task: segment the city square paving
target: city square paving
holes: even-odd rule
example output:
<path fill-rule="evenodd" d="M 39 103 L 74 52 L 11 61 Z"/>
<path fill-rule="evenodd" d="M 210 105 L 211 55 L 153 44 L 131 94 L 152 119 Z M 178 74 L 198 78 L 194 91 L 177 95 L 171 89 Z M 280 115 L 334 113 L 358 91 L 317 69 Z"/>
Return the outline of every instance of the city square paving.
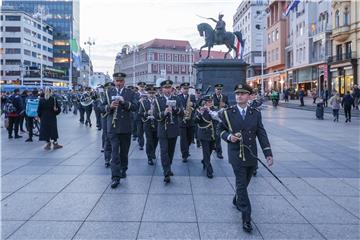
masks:
<path fill-rule="evenodd" d="M 272 169 L 294 193 L 296 198 L 283 187 L 260 165 L 257 177 L 252 178 L 249 188 L 250 198 L 252 203 L 254 230 L 251 235 L 244 233 L 241 226 L 241 214 L 231 205 L 234 192 L 234 175 L 227 161 L 226 145 L 223 141 L 224 161 L 213 156 L 212 162 L 215 176 L 212 180 L 206 177 L 201 164 L 201 150 L 191 145 L 191 156 L 188 163 L 182 163 L 178 145 L 172 169 L 175 175 L 170 184 L 164 185 L 158 149 L 156 165 L 148 166 L 145 151 L 139 151 L 137 143 L 132 141 L 130 152 L 128 176 L 115 191 L 110 188 L 110 170 L 104 167 L 103 155 L 100 151 L 102 133 L 93 128 L 88 128 L 78 123 L 78 117 L 73 115 L 61 115 L 58 120 L 60 137 L 59 143 L 65 146 L 59 150 L 46 152 L 41 142 L 25 143 L 25 138 L 8 140 L 5 129 L 1 128 L 1 193 L 2 239 L 359 239 L 360 219 L 359 205 L 360 177 L 359 158 L 360 151 L 359 138 L 359 118 L 353 118 L 352 124 L 345 124 L 343 115 L 338 123 L 333 123 L 331 115 L 325 114 L 325 120 L 315 120 L 315 112 L 279 107 L 275 109 L 267 106 L 262 112 L 264 124 L 267 130 L 273 151 L 275 164 Z"/>

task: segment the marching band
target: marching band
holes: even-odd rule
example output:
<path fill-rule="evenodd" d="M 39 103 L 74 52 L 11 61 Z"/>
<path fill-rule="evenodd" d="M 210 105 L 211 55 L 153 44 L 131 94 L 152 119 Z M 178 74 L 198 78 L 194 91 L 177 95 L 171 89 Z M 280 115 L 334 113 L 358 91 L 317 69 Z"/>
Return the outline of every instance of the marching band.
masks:
<path fill-rule="evenodd" d="M 139 151 L 145 149 L 148 165 L 154 166 L 156 158 L 156 151 L 158 144 L 165 185 L 169 184 L 174 173 L 172 168 L 177 140 L 180 136 L 180 150 L 183 163 L 187 162 L 190 155 L 189 146 L 196 141 L 197 148 L 202 148 L 202 163 L 206 176 L 211 180 L 214 176 L 214 170 L 211 163 L 211 155 L 214 150 L 218 159 L 223 159 L 221 141 L 226 141 L 229 162 L 233 168 L 236 181 L 236 193 L 233 200 L 233 204 L 242 214 L 244 231 L 252 232 L 251 217 L 251 207 L 247 191 L 247 187 L 252 176 L 255 176 L 257 167 L 257 154 L 256 137 L 258 139 L 269 166 L 273 165 L 271 147 L 261 120 L 261 114 L 257 107 L 262 104 L 254 97 L 254 90 L 246 84 L 237 84 L 234 89 L 236 105 L 230 107 L 227 95 L 222 93 L 223 84 L 216 84 L 214 94 L 208 95 L 209 87 L 203 96 L 197 88 L 194 95 L 190 91 L 190 83 L 183 83 L 174 88 L 172 80 L 164 80 L 159 87 L 141 82 L 135 87 L 125 87 L 125 80 L 126 74 L 119 72 L 113 75 L 114 81 L 98 87 L 93 93 L 88 89 L 78 97 L 78 107 L 80 111 L 80 122 L 84 124 L 84 113 L 86 113 L 86 124 L 91 127 L 90 114 L 94 104 L 98 130 L 102 130 L 102 152 L 104 153 L 105 167 L 111 167 L 111 188 L 118 188 L 121 178 L 125 178 L 128 167 L 128 154 L 132 139 L 138 141 Z"/>

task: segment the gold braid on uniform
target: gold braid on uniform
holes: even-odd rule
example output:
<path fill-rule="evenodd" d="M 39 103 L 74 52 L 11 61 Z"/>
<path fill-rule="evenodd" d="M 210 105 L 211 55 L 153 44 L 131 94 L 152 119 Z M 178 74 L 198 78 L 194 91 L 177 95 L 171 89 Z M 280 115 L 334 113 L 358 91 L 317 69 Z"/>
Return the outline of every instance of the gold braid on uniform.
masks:
<path fill-rule="evenodd" d="M 243 159 L 241 160 L 246 161 L 244 151 L 244 146 L 242 134 L 241 132 L 236 132 L 238 133 L 234 133 L 235 136 L 239 138 L 240 151 L 239 155 L 240 159 Z M 231 125 L 231 124 L 228 117 L 227 110 L 224 111 L 224 116 L 227 123 L 229 129 L 232 134 L 233 132 Z"/>
<path fill-rule="evenodd" d="M 201 127 L 198 123 L 198 127 L 201 129 L 207 128 L 211 126 L 212 136 L 211 134 L 212 140 L 215 140 L 215 134 L 212 120 L 209 121 L 207 120 L 202 116 L 201 116 L 204 122 L 208 123 L 209 124 L 203 127 Z"/>

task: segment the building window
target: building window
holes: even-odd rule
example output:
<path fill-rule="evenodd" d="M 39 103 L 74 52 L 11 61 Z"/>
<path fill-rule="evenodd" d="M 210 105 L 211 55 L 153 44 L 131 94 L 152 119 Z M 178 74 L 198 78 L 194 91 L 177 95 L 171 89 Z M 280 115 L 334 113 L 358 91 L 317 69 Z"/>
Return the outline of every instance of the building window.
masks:
<path fill-rule="evenodd" d="M 19 76 L 20 75 L 20 71 L 5 71 L 5 76 Z"/>
<path fill-rule="evenodd" d="M 179 66 L 178 65 L 174 65 L 173 68 L 174 73 L 178 73 L 179 71 Z"/>
<path fill-rule="evenodd" d="M 21 60 L 19 59 L 6 59 L 5 61 L 5 65 L 20 65 L 21 64 Z"/>
<path fill-rule="evenodd" d="M 175 81 L 177 84 L 178 78 L 178 76 L 175 76 Z"/>
<path fill-rule="evenodd" d="M 9 15 L 5 16 L 5 21 L 21 21 L 21 16 L 18 16 Z"/>
<path fill-rule="evenodd" d="M 346 58 L 349 59 L 353 56 L 351 56 L 352 52 L 352 42 L 347 42 L 345 45 Z"/>
<path fill-rule="evenodd" d="M 164 61 L 165 60 L 164 55 L 165 54 L 161 53 L 159 55 L 159 61 Z"/>
<path fill-rule="evenodd" d="M 279 38 L 279 32 L 277 28 L 275 32 L 277 32 L 275 34 L 275 36 L 276 42 Z"/>
<path fill-rule="evenodd" d="M 7 26 L 6 28 L 5 26 L 5 31 L 8 32 L 20 32 L 21 31 L 21 27 L 13 26 Z"/>
<path fill-rule="evenodd" d="M 342 58 L 342 45 L 340 44 L 341 45 L 337 45 L 336 48 L 336 58 L 337 60 L 341 60 Z"/>
<path fill-rule="evenodd" d="M 69 63 L 69 58 L 54 58 L 53 61 L 55 63 Z"/>
<path fill-rule="evenodd" d="M 335 15 L 335 27 L 339 27 L 339 23 L 340 15 L 339 10 L 336 10 Z"/>
<path fill-rule="evenodd" d="M 154 82 L 156 82 L 156 75 L 154 75 L 153 78 Z"/>
<path fill-rule="evenodd" d="M 5 51 L 6 54 L 20 54 L 21 53 L 21 49 L 19 48 L 6 48 Z"/>
<path fill-rule="evenodd" d="M 5 38 L 5 42 L 8 43 L 20 43 L 21 42 L 21 38 Z"/>
<path fill-rule="evenodd" d="M 349 17 L 349 12 L 348 8 L 345 8 L 344 15 L 344 24 L 345 26 L 349 25 L 350 20 Z"/>
<path fill-rule="evenodd" d="M 272 35 L 268 34 L 268 44 L 272 43 L 271 42 L 271 36 Z"/>
<path fill-rule="evenodd" d="M 169 61 L 170 63 L 171 59 L 171 54 L 167 54 L 166 57 L 166 61 Z"/>

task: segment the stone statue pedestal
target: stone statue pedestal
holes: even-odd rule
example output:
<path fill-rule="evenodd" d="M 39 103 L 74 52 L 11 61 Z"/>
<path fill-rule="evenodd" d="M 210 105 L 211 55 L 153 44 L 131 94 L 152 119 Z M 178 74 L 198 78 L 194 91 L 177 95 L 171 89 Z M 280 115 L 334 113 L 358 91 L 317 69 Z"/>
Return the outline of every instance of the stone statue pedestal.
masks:
<path fill-rule="evenodd" d="M 236 84 L 242 84 L 246 83 L 246 72 L 248 64 L 244 60 L 240 59 L 203 59 L 198 62 L 194 64 L 194 66 L 197 72 L 196 75 L 196 86 L 201 88 L 203 94 L 210 85 L 211 89 L 208 94 L 214 94 L 214 85 L 220 83 L 224 85 L 223 94 L 227 95 L 229 99 L 229 104 L 234 104 L 235 100 L 233 92 Z"/>

